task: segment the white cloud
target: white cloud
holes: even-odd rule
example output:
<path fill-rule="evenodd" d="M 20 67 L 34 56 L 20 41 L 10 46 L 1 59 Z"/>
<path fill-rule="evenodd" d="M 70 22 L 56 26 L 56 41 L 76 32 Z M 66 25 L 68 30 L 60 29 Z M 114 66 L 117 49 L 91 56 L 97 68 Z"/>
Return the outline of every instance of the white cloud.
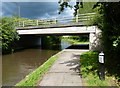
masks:
<path fill-rule="evenodd" d="M 56 18 L 60 17 L 61 18 L 65 16 L 66 18 L 66 16 L 70 17 L 68 16 L 73 16 L 73 14 L 74 10 L 69 8 L 67 8 L 63 13 L 59 14 L 58 15 L 58 11 L 51 12 L 55 15 L 50 15 L 49 13 L 45 13 L 41 18 L 41 16 L 37 18 L 39 19 L 44 18 L 55 18 L 56 16 Z"/>
<path fill-rule="evenodd" d="M 47 13 L 45 13 L 44 17 L 49 18 L 51 16 Z"/>
<path fill-rule="evenodd" d="M 0 17 L 3 17 L 4 14 L 5 13 L 1 11 Z"/>
<path fill-rule="evenodd" d="M 68 8 L 65 10 L 65 14 L 69 16 L 73 16 L 74 10 L 75 9 Z"/>

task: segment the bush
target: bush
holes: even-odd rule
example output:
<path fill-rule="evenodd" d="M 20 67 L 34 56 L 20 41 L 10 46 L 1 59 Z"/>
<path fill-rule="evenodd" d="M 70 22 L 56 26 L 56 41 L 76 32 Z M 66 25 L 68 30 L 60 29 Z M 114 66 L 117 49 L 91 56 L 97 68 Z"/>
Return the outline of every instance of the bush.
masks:
<path fill-rule="evenodd" d="M 94 52 L 90 51 L 92 52 L 87 52 L 83 53 L 80 57 L 81 69 L 81 73 L 84 78 L 84 79 L 87 84 L 87 86 L 108 86 L 107 80 L 105 81 L 101 81 L 99 78 L 98 72 L 99 70 L 98 53 L 99 54 L 98 52 Z"/>
<path fill-rule="evenodd" d="M 96 5 L 98 10 L 96 18 L 93 20 L 93 24 L 97 25 L 102 31 L 102 38 L 104 47 L 104 51 L 106 55 L 106 64 L 107 70 L 111 75 L 115 75 L 118 79 L 119 81 L 120 75 L 120 57 L 119 59 L 120 55 L 119 53 L 120 51 L 120 29 L 119 31 L 120 25 L 120 18 L 119 20 L 120 16 L 119 18 L 120 14 L 120 9 L 119 11 L 120 6 L 120 2 L 103 2 L 105 3 L 100 2 L 102 3 L 97 3 Z"/>
<path fill-rule="evenodd" d="M 80 57 L 81 69 L 82 67 L 81 71 L 83 72 L 90 73 L 90 72 L 95 73 L 98 71 L 99 64 L 98 63 L 98 52 L 94 52 L 90 51 L 92 52 L 87 52 L 82 54 Z"/>
<path fill-rule="evenodd" d="M 43 49 L 48 49 L 57 50 L 55 49 L 59 50 L 58 49 L 60 50 L 61 48 L 60 43 L 61 41 L 61 37 L 59 36 L 42 36 L 41 39 L 42 42 L 41 43 Z"/>
<path fill-rule="evenodd" d="M 3 17 L 5 18 L 1 18 L 2 22 L 1 29 L 0 27 L 2 36 L 0 38 L 2 41 L 2 45 L 1 43 L 2 48 L 2 52 L 3 54 L 11 52 L 13 52 L 14 49 L 13 44 L 14 46 L 14 41 L 19 39 L 19 35 L 18 37 L 16 30 L 15 31 L 15 26 L 14 22 L 15 24 L 15 19 L 13 18 Z"/>

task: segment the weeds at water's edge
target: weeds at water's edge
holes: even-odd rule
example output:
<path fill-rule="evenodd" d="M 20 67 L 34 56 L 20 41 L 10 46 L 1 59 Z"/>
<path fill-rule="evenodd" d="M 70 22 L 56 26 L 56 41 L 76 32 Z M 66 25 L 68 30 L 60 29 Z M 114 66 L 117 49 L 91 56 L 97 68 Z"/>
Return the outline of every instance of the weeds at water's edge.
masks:
<path fill-rule="evenodd" d="M 14 86 L 35 86 L 38 82 L 39 81 L 42 79 L 43 74 L 45 74 L 52 65 L 54 62 L 58 57 L 58 55 L 55 55 L 53 56 L 42 65 L 39 67 L 34 71 L 28 75 L 21 81 L 17 84 Z"/>
<path fill-rule="evenodd" d="M 80 66 L 82 76 L 84 80 L 85 84 L 84 86 L 117 86 L 114 81 L 113 78 L 114 80 L 114 76 L 108 76 L 108 74 L 106 74 L 105 78 L 107 78 L 103 81 L 102 82 L 99 78 L 98 73 L 99 68 L 98 55 L 100 53 L 96 52 L 90 51 L 88 52 L 84 52 L 86 53 L 81 54 L 80 58 L 81 68 Z"/>

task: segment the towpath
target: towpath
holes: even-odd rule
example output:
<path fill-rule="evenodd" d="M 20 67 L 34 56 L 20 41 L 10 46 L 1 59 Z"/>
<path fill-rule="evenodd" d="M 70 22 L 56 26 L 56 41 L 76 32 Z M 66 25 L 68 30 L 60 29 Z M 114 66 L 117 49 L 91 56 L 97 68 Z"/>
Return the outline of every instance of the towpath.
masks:
<path fill-rule="evenodd" d="M 39 86 L 83 86 L 82 80 L 80 74 L 80 62 L 79 64 L 80 60 L 79 62 L 80 58 L 80 54 L 89 50 L 80 50 L 66 49 L 62 51 L 58 58 L 54 63 L 50 69 L 49 69 L 48 73 L 45 74 L 42 80 L 39 84 Z"/>

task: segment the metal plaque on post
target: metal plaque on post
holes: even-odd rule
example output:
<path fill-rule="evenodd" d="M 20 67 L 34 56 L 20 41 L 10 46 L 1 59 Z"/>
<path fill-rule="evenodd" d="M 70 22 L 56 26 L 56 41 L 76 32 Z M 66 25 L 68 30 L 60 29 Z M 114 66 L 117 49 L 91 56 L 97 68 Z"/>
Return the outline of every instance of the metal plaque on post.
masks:
<path fill-rule="evenodd" d="M 104 57 L 104 53 L 102 52 L 100 53 L 99 54 L 99 61 L 100 65 L 99 74 L 101 80 L 105 80 L 105 71 L 104 62 L 105 64 L 104 60 L 105 58 Z"/>
<path fill-rule="evenodd" d="M 104 53 L 102 51 L 99 55 L 99 61 L 100 63 L 104 63 Z"/>

